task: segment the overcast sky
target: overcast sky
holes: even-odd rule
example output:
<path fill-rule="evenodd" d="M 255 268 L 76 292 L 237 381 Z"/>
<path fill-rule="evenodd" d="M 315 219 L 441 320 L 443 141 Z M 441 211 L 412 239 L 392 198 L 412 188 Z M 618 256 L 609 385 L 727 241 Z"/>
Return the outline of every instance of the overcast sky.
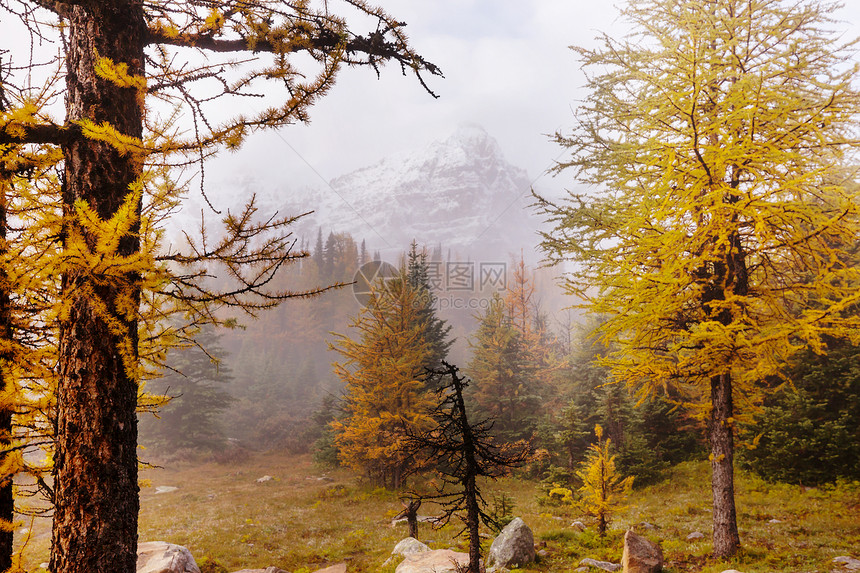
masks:
<path fill-rule="evenodd" d="M 569 128 L 584 80 L 569 44 L 590 45 L 601 31 L 620 36 L 623 28 L 614 4 L 600 0 L 378 0 L 391 14 L 408 24 L 407 31 L 416 50 L 442 68 L 446 78 L 429 78 L 430 87 L 441 97 L 433 100 L 411 76 L 403 77 L 395 66 L 383 68 L 381 80 L 369 69 L 345 69 L 332 91 L 313 108 L 311 125 L 286 126 L 275 133 L 255 135 L 239 153 L 220 155 L 207 172 L 207 184 L 224 189 L 252 180 L 269 189 L 288 191 L 293 185 L 313 186 L 399 151 L 414 148 L 447 136 L 462 122 L 478 123 L 498 140 L 508 160 L 526 169 L 537 187 L 548 191 L 571 185 L 563 175 L 554 179 L 542 174 L 563 153 L 545 134 Z M 847 5 L 836 16 L 843 20 L 847 38 L 860 35 L 860 0 L 847 0 Z"/>

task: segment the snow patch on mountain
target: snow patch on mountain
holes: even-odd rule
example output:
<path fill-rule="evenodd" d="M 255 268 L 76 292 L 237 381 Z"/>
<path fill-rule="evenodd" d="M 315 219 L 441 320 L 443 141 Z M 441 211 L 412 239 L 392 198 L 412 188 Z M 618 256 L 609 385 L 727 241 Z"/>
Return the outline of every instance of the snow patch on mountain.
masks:
<path fill-rule="evenodd" d="M 319 226 L 325 231 L 350 232 L 357 240 L 366 239 L 369 248 L 395 252 L 405 250 L 413 239 L 422 244 L 433 246 L 438 244 L 457 253 L 478 256 L 489 253 L 507 258 L 508 253 L 531 252 L 537 242 L 538 217 L 529 212 L 531 184 L 526 171 L 508 162 L 497 142 L 480 125 L 461 125 L 448 139 L 431 143 L 422 149 L 400 153 L 331 180 L 329 186 L 291 193 L 288 202 L 269 194 L 261 200 L 262 207 L 273 206 L 283 213 L 294 213 L 313 208 L 315 212 L 301 221 L 299 233 L 306 237 L 314 237 Z"/>

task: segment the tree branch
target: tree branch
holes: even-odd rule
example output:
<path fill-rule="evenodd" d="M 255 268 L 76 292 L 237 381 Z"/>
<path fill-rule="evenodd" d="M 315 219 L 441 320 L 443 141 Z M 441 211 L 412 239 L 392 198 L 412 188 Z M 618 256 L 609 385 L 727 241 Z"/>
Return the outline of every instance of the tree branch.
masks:
<path fill-rule="evenodd" d="M 324 31 L 317 36 L 309 38 L 307 43 L 274 43 L 265 39 L 255 39 L 252 43 L 248 38 L 228 39 L 215 38 L 213 34 L 194 34 L 184 33 L 172 36 L 159 29 L 149 29 L 146 41 L 147 45 L 157 44 L 196 48 L 220 53 L 243 52 L 295 53 L 301 51 L 319 51 L 325 53 L 331 53 L 336 49 L 341 40 L 337 35 Z M 344 47 L 346 54 L 364 54 L 375 60 L 394 60 L 418 72 L 423 70 L 435 75 L 443 75 L 438 67 L 419 56 L 403 50 L 393 43 L 386 41 L 382 33 L 374 32 L 364 36 L 355 36 L 345 43 Z"/>
<path fill-rule="evenodd" d="M 66 16 L 73 5 L 83 5 L 87 3 L 86 0 L 34 0 L 34 3 L 40 7 L 53 12 L 61 16 Z"/>
<path fill-rule="evenodd" d="M 46 144 L 63 145 L 68 143 L 81 135 L 81 128 L 76 125 L 68 125 L 60 126 L 53 124 L 40 124 L 42 125 L 27 126 L 22 128 L 23 134 L 11 134 L 6 130 L 0 130 L 0 145 Z"/>

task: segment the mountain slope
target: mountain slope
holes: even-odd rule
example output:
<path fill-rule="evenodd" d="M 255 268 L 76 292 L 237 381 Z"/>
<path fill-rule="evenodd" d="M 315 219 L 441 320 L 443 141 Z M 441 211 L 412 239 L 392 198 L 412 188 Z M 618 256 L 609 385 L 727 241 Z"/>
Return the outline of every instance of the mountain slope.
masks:
<path fill-rule="evenodd" d="M 402 153 L 331 180 L 329 189 L 306 190 L 278 208 L 285 212 L 295 212 L 298 205 L 312 205 L 315 213 L 302 222 L 302 235 L 313 236 L 318 226 L 338 232 L 349 232 L 357 239 L 366 239 L 370 248 L 396 252 L 404 250 L 414 238 L 420 244 L 434 245 L 472 256 L 493 255 L 506 258 L 509 252 L 531 251 L 536 242 L 537 218 L 528 213 L 530 181 L 525 171 L 506 160 L 497 142 L 479 126 L 468 125 L 461 127 L 446 140 L 432 143 L 420 150 Z"/>

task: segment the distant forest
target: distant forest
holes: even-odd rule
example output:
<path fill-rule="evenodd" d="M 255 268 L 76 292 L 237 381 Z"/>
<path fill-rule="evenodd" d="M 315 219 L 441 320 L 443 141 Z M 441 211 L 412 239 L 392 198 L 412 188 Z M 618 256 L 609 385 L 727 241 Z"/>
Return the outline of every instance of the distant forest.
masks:
<path fill-rule="evenodd" d="M 707 456 L 702 414 L 685 408 L 679 395 L 641 400 L 619 384 L 612 384 L 607 370 L 595 360 L 608 350 L 590 334 L 597 323 L 580 324 L 583 320 L 571 311 L 546 308 L 560 296 L 552 277 L 559 269 L 530 268 L 521 258 L 504 261 L 476 261 L 456 253 L 414 245 L 389 264 L 407 271 L 419 258 L 421 280 L 432 297 L 432 314 L 445 328 L 446 359 L 462 365 L 472 380 L 468 395 L 470 409 L 480 417 L 493 418 L 498 440 L 526 440 L 536 452 L 526 472 L 552 486 L 576 484 L 575 470 L 596 440 L 594 429 L 599 424 L 612 443 L 620 472 L 636 476 L 636 486 L 652 482 L 674 463 Z M 242 451 L 275 449 L 296 453 L 313 453 L 321 464 L 347 463 L 331 428 L 349 417 L 346 382 L 336 374 L 332 364 L 342 358 L 330 346 L 339 335 L 356 338 L 349 324 L 362 310 L 350 284 L 359 268 L 381 257 L 349 235 L 319 231 L 316 239 L 297 245 L 310 254 L 279 274 L 277 288 L 299 290 L 340 283 L 346 285 L 309 299 L 292 300 L 251 320 L 240 319 L 237 329 L 201 332 L 199 347 L 174 352 L 167 376 L 149 384 L 152 391 L 175 397 L 158 416 L 144 415 L 141 421 L 141 441 L 163 456 L 212 453 L 228 457 Z M 841 344 L 827 357 L 805 356 L 792 368 L 794 387 L 780 387 L 755 414 L 741 422 L 739 463 L 768 477 L 808 484 L 860 478 L 860 448 L 855 431 L 860 424 L 860 378 L 856 370 L 857 349 Z M 843 381 L 841 385 L 816 384 L 816 378 L 833 375 Z M 814 448 L 821 456 L 808 456 Z"/>

